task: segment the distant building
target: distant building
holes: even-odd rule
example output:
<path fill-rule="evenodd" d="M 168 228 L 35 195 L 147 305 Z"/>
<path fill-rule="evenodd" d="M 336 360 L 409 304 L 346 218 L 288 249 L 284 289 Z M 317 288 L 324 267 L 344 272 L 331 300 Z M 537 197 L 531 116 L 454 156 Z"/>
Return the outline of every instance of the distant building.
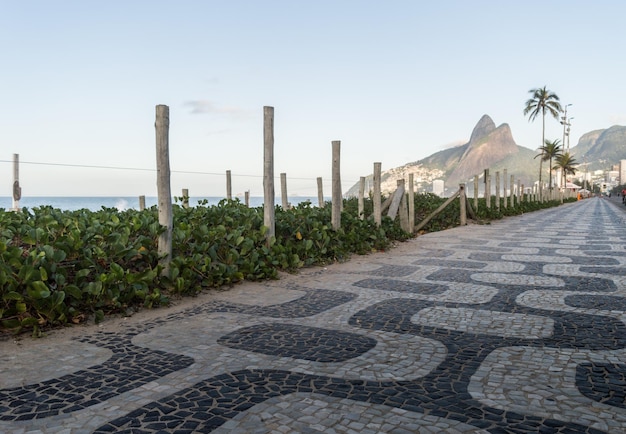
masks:
<path fill-rule="evenodd" d="M 607 182 L 601 182 L 600 185 L 600 189 L 601 193 L 608 193 L 609 187 L 610 189 L 610 184 Z"/>
<path fill-rule="evenodd" d="M 563 183 L 562 170 L 559 168 L 554 171 L 554 182 L 553 184 L 560 188 L 560 186 L 561 188 Z"/>
<path fill-rule="evenodd" d="M 444 181 L 442 180 L 433 180 L 433 193 L 440 196 L 443 196 L 444 192 Z"/>
<path fill-rule="evenodd" d="M 619 167 L 619 183 L 622 184 L 626 184 L 626 160 L 620 160 Z"/>
<path fill-rule="evenodd" d="M 591 181 L 592 177 L 592 174 L 587 172 L 577 172 L 577 175 L 580 175 L 576 178 L 580 181 L 584 181 L 588 182 Z"/>

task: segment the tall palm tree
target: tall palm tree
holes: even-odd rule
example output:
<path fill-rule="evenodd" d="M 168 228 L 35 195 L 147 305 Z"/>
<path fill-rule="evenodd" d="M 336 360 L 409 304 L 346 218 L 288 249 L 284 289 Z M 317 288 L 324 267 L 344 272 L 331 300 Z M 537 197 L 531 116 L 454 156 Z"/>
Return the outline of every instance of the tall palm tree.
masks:
<path fill-rule="evenodd" d="M 546 89 L 546 85 L 542 88 L 539 88 L 528 90 L 532 97 L 526 101 L 523 113 L 529 116 L 529 121 L 534 121 L 540 113 L 542 116 L 542 148 L 545 141 L 545 121 L 546 113 L 548 113 L 557 119 L 560 112 L 562 112 L 562 108 L 559 101 L 559 97 L 553 92 Z M 542 176 L 542 159 L 540 160 L 539 177 L 540 190 L 541 192 Z"/>
<path fill-rule="evenodd" d="M 556 158 L 555 166 L 560 168 L 562 173 L 563 181 L 563 185 L 566 186 L 566 176 L 571 174 L 571 176 L 575 174 L 577 170 L 575 166 L 578 164 L 575 159 L 571 156 L 569 152 L 565 152 Z"/>
<path fill-rule="evenodd" d="M 562 150 L 559 139 L 551 141 L 546 139 L 543 146 L 540 148 L 541 153 L 534 158 L 541 157 L 542 161 L 549 161 L 549 187 L 551 191 L 553 186 L 552 181 L 552 172 L 554 168 L 552 165 L 552 161 L 562 155 Z"/>

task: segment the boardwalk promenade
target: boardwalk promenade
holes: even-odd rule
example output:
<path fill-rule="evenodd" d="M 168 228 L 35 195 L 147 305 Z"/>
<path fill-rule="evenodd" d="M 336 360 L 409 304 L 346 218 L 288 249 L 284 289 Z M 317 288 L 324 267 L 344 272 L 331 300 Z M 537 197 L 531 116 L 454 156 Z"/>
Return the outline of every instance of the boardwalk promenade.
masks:
<path fill-rule="evenodd" d="M 171 432 L 266 433 L 626 433 L 626 207 L 611 199 L 594 198 L 485 225 L 473 225 L 421 236 L 388 252 L 355 258 L 348 263 L 306 270 L 278 281 L 244 284 L 223 292 L 213 292 L 167 309 L 139 313 L 128 319 L 108 320 L 102 325 L 55 333 L 42 340 L 0 341 L 0 433 L 167 433 Z"/>

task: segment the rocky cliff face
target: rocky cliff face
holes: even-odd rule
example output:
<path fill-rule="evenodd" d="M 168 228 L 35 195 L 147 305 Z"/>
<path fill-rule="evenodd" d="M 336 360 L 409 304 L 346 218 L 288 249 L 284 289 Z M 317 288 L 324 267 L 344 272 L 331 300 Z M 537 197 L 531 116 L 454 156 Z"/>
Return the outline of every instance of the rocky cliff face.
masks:
<path fill-rule="evenodd" d="M 434 179 L 444 179 L 446 187 L 455 189 L 459 183 L 471 181 L 475 175 L 481 175 L 486 168 L 498 169 L 498 163 L 511 164 L 517 154 L 523 154 L 523 159 L 532 161 L 531 151 L 517 146 L 513 138 L 508 124 L 503 124 L 497 127 L 492 119 L 487 115 L 483 115 L 472 131 L 469 142 L 463 145 L 438 152 L 422 160 L 384 171 L 381 178 L 381 190 L 385 193 L 393 192 L 396 188 L 398 178 L 408 180 L 408 174 L 413 173 L 416 187 L 419 192 L 424 187 L 428 192 Z M 358 184 L 349 189 L 346 195 L 358 195 Z M 366 191 L 372 184 L 372 174 L 366 178 Z M 524 174 L 521 182 L 527 182 L 531 175 Z"/>
<path fill-rule="evenodd" d="M 492 174 L 505 169 L 524 185 L 531 186 L 538 177 L 539 162 L 536 158 L 537 151 L 518 146 L 513 139 L 509 125 L 505 123 L 497 127 L 492 119 L 487 115 L 483 115 L 472 131 L 469 142 L 463 145 L 438 152 L 424 159 L 384 171 L 381 180 L 383 193 L 387 194 L 395 190 L 398 178 L 407 181 L 410 173 L 414 174 L 415 186 L 418 191 L 424 190 L 429 191 L 434 179 L 443 179 L 447 188 L 455 191 L 459 183 L 471 182 L 475 175 L 482 175 L 484 169 L 490 169 Z M 608 129 L 592 131 L 582 136 L 576 146 L 570 150 L 578 163 L 588 162 L 590 170 L 606 169 L 626 158 L 626 126 L 614 126 Z M 372 174 L 366 177 L 366 191 L 370 190 L 372 183 Z M 358 183 L 345 194 L 358 195 Z M 548 177 L 547 164 L 544 164 L 544 179 Z"/>
<path fill-rule="evenodd" d="M 508 157 L 519 152 L 519 148 L 513 139 L 510 128 L 508 124 L 503 124 L 496 128 L 494 122 L 488 115 L 484 115 L 474 129 L 471 135 L 470 141 L 464 146 L 465 150 L 458 163 L 447 177 L 446 184 L 450 185 L 454 185 L 472 178 L 474 175 L 479 174 L 486 168 L 490 168 L 496 163 L 503 160 Z"/>
<path fill-rule="evenodd" d="M 477 124 L 474 128 L 471 134 L 469 144 L 478 142 L 482 138 L 488 135 L 496 129 L 496 126 L 493 120 L 489 116 L 485 114 L 481 118 Z"/>
<path fill-rule="evenodd" d="M 571 152 L 578 162 L 582 163 L 583 160 L 589 163 L 589 170 L 606 169 L 613 164 L 618 164 L 620 160 L 626 159 L 626 127 L 622 126 L 613 126 L 609 128 L 601 130 L 595 130 L 585 134 L 581 137 L 576 147 L 572 148 Z"/>

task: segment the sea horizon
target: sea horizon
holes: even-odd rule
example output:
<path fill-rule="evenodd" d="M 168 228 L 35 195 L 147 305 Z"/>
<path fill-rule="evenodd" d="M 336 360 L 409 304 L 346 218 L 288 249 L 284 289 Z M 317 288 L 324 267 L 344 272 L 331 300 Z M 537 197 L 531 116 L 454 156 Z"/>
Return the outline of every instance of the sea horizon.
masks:
<path fill-rule="evenodd" d="M 139 210 L 139 196 L 31 196 L 21 198 L 19 202 L 19 208 L 31 209 L 44 206 L 51 206 L 58 209 L 69 211 L 84 209 L 97 212 L 103 208 L 114 208 L 120 211 L 131 209 Z M 216 205 L 226 198 L 217 196 L 203 196 L 195 197 L 191 196 L 188 204 L 193 207 L 206 200 L 208 206 Z M 318 206 L 318 198 L 310 196 L 289 196 L 288 201 L 292 206 L 309 200 L 313 206 Z M 0 197 L 0 209 L 11 210 L 13 205 L 11 196 Z M 265 199 L 261 196 L 250 196 L 249 201 L 250 207 L 258 207 L 263 205 Z M 157 205 L 157 196 L 145 196 L 145 207 L 148 208 Z M 245 197 L 236 196 L 232 198 L 245 204 Z M 275 205 L 280 205 L 283 201 L 278 195 L 275 199 Z M 176 200 L 177 196 L 172 196 L 172 203 L 181 205 L 180 200 Z M 325 202 L 331 199 L 325 196 Z"/>

